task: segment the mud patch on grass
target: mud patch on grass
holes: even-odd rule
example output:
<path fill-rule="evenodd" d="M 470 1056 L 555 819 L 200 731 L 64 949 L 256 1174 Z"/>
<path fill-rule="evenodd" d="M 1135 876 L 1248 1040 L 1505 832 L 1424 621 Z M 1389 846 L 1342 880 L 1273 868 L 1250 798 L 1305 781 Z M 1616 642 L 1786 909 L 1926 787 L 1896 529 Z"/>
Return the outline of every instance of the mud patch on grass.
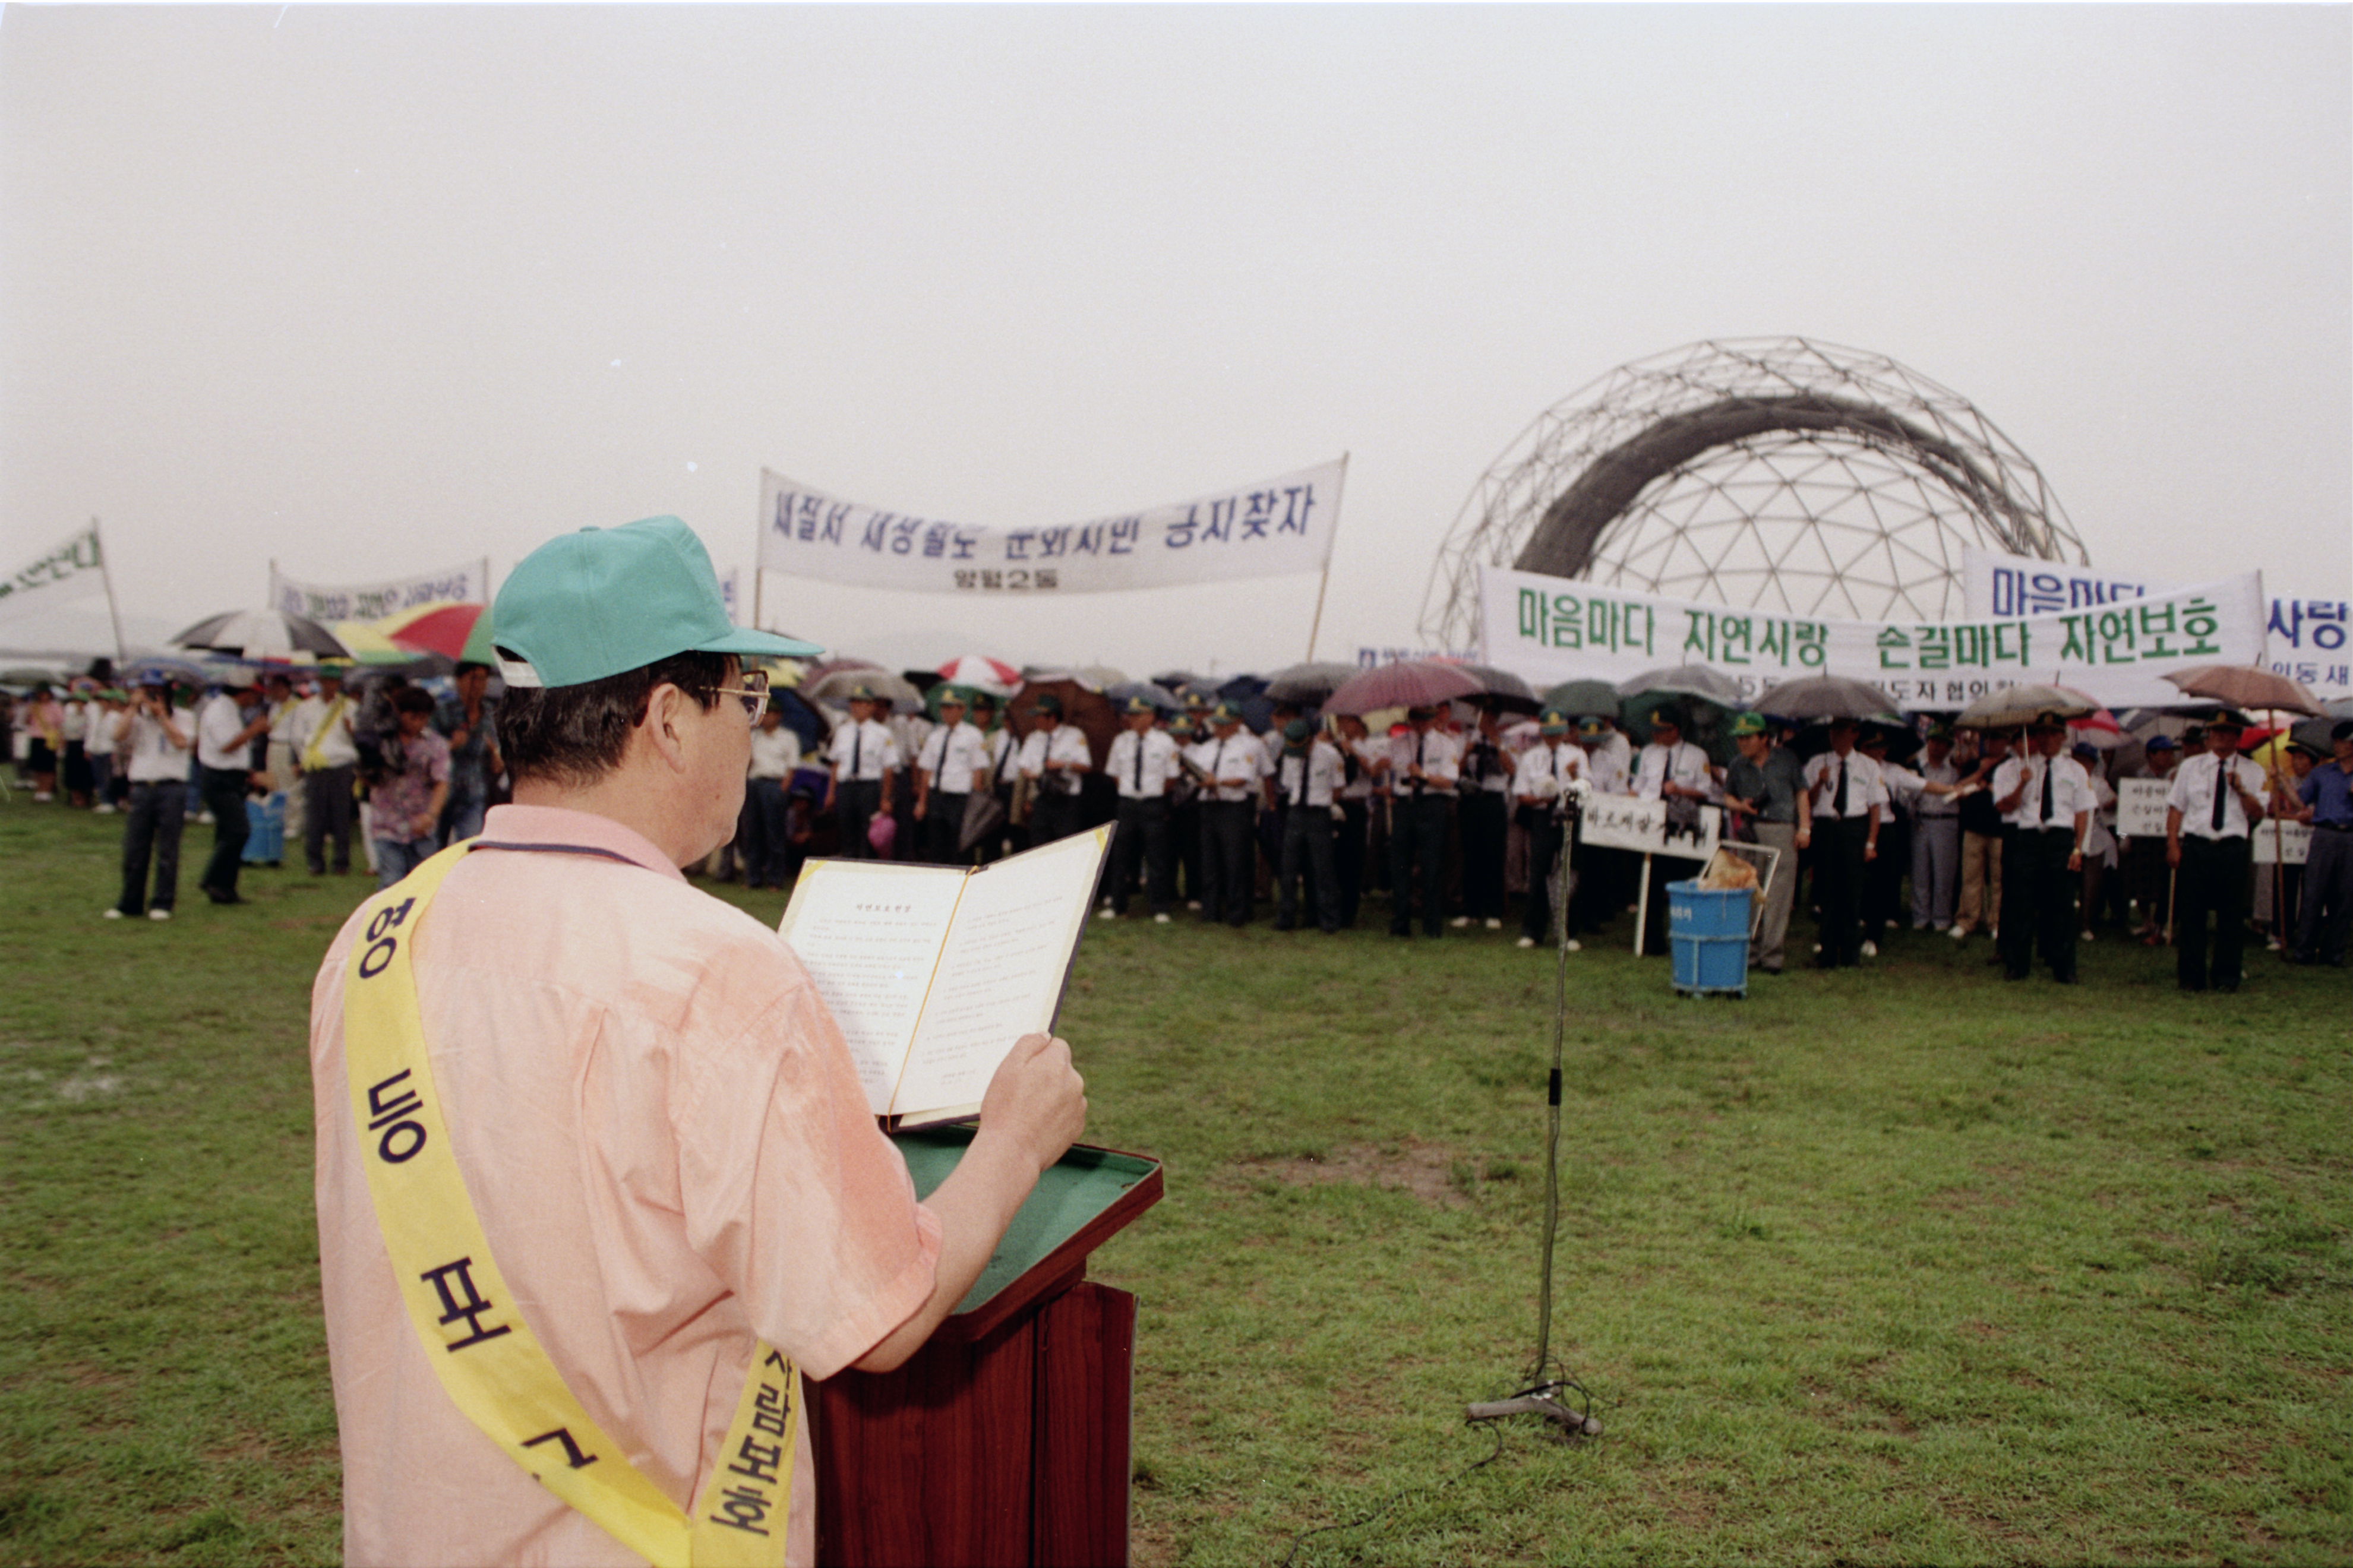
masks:
<path fill-rule="evenodd" d="M 1457 1155 L 1449 1145 L 1409 1140 L 1398 1144 L 1356 1143 L 1335 1147 L 1323 1154 L 1242 1162 L 1240 1168 L 1246 1175 L 1274 1180 L 1287 1185 L 1306 1186 L 1344 1184 L 1409 1192 L 1432 1206 L 1457 1207 L 1466 1202 L 1452 1175 Z"/>

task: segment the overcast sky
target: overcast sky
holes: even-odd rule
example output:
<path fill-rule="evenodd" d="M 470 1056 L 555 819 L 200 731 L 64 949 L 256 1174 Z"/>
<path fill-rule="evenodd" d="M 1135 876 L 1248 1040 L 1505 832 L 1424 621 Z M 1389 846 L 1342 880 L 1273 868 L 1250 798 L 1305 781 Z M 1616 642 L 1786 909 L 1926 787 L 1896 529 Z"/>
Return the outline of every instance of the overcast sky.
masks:
<path fill-rule="evenodd" d="M 268 561 L 314 581 L 368 580 L 489 554 L 500 571 L 557 531 L 674 511 L 698 528 L 722 568 L 749 563 L 761 467 L 871 504 L 982 524 L 1057 523 L 1176 500 L 1352 454 L 1320 653 L 1410 642 L 1434 552 L 1476 479 L 1535 416 L 1617 364 L 1703 337 L 1799 333 L 1883 353 L 1970 397 L 2042 467 L 2097 563 L 2190 581 L 2260 566 L 2272 586 L 2342 595 L 2353 579 L 2353 42 L 2347 7 L 925 8 L 5 8 L 0 32 L 0 571 L 100 516 L 127 615 L 149 626 L 263 600 Z M 1314 578 L 1002 606 L 768 577 L 767 621 L 895 664 L 972 648 L 1024 659 L 1265 668 L 1304 654 Z"/>

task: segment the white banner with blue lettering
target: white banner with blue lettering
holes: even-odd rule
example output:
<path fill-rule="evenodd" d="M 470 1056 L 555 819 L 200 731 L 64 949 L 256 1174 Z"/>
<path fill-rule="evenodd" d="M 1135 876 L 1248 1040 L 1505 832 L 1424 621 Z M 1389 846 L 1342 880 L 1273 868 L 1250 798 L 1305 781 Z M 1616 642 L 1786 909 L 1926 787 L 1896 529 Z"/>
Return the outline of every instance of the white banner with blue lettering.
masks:
<path fill-rule="evenodd" d="M 2258 573 L 2120 604 L 2024 618 L 1999 617 L 1930 623 L 1831 620 L 1654 596 L 1551 576 L 1489 567 L 1482 569 L 1482 662 L 1519 674 L 1539 689 L 1575 678 L 1622 682 L 1641 674 L 1685 664 L 1707 666 L 1737 680 L 1749 699 L 1782 681 L 1821 673 L 1844 676 L 1878 684 L 1909 710 L 1954 710 L 2000 687 L 2052 681 L 2085 691 L 2113 710 L 2183 701 L 2163 673 L 2205 664 L 2254 663 L 2263 643 L 2262 580 Z"/>
<path fill-rule="evenodd" d="M 2152 578 L 2010 555 L 1968 547 L 1963 552 L 1965 610 L 1971 616 L 2040 615 L 2114 604 L 2151 595 L 2174 593 L 2181 584 Z M 2302 682 L 2325 701 L 2353 696 L 2353 647 L 2348 647 L 2352 605 L 2341 595 L 2281 595 L 2274 592 L 2268 601 L 2263 662 L 2269 669 Z"/>
<path fill-rule="evenodd" d="M 1345 465 L 1343 459 L 1204 498 L 1082 522 L 1033 527 L 993 527 L 953 522 L 846 501 L 764 469 L 762 478 L 758 567 L 829 582 L 910 591 L 990 595 L 1092 593 L 1320 572 L 1329 560 Z"/>
<path fill-rule="evenodd" d="M 479 560 L 440 571 L 406 578 L 359 584 L 332 585 L 299 582 L 280 574 L 273 563 L 270 573 L 269 605 L 278 611 L 322 622 L 378 619 L 401 610 L 444 603 L 489 603 L 488 561 Z"/>

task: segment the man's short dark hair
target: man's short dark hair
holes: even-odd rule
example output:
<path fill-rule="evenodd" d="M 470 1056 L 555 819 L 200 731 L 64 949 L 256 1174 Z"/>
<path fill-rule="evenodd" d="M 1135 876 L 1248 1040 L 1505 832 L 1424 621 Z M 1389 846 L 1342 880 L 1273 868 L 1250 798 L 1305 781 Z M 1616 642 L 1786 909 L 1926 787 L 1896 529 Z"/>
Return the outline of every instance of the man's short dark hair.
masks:
<path fill-rule="evenodd" d="M 453 679 L 461 680 L 470 673 L 479 671 L 488 673 L 491 667 L 483 662 L 470 660 L 459 660 L 455 666 L 453 672 Z"/>
<path fill-rule="evenodd" d="M 432 714 L 436 710 L 438 705 L 430 693 L 421 688 L 410 687 L 402 689 L 395 695 L 392 705 L 396 712 Z"/>
<path fill-rule="evenodd" d="M 631 731 L 644 720 L 653 690 L 669 683 L 694 696 L 705 711 L 718 704 L 717 689 L 729 684 L 735 662 L 732 655 L 686 652 L 598 680 L 556 689 L 510 686 L 498 717 L 499 740 L 514 778 L 543 778 L 575 786 L 587 785 L 620 764 Z"/>

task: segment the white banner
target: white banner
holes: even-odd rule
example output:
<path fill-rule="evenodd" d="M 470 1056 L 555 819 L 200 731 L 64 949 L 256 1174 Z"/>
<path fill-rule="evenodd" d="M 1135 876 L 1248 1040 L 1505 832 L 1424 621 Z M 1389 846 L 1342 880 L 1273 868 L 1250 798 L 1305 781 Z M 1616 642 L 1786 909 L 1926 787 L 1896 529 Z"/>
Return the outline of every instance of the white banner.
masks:
<path fill-rule="evenodd" d="M 1620 682 L 1662 667 L 1704 665 L 1736 679 L 1748 699 L 1779 681 L 1822 673 L 1874 682 L 1908 710 L 1955 710 L 2000 687 L 2052 681 L 2082 689 L 2113 709 L 2179 701 L 2179 690 L 2159 679 L 2165 670 L 2207 663 L 2254 663 L 2263 645 L 2262 579 L 2253 574 L 2125 605 L 2031 618 L 1924 623 L 1826 620 L 1659 597 L 1540 574 L 1482 567 L 1482 662 L 1519 674 L 1540 689 L 1566 679 L 1590 678 Z"/>
<path fill-rule="evenodd" d="M 78 531 L 58 546 L 29 562 L 0 582 L 0 615 L 54 605 L 104 591 L 100 546 L 94 524 Z"/>
<path fill-rule="evenodd" d="M 475 561 L 438 572 L 406 578 L 353 585 L 329 585 L 297 582 L 280 574 L 272 563 L 269 602 L 273 609 L 322 622 L 377 619 L 401 610 L 444 603 L 488 603 L 488 561 Z"/>
<path fill-rule="evenodd" d="M 1578 836 L 1581 845 L 1704 860 L 1714 854 L 1721 829 L 1721 809 L 1702 806 L 1697 827 L 1669 831 L 1666 821 L 1666 802 L 1660 800 L 1598 794 L 1588 796 L 1582 806 Z"/>
<path fill-rule="evenodd" d="M 1023 595 L 1089 593 L 1320 572 L 1330 557 L 1345 458 L 1203 499 L 1079 523 L 1044 527 L 999 528 L 955 523 L 891 511 L 838 499 L 764 469 L 761 494 L 759 567 L 824 581 L 918 592 Z"/>
<path fill-rule="evenodd" d="M 2179 591 L 2183 584 L 2134 574 L 2122 574 L 1967 547 L 1963 558 L 1965 609 L 1972 616 L 2037 616 L 2102 605 Z M 2274 595 L 2268 601 L 2263 662 L 2269 669 L 2302 682 L 2325 701 L 2353 696 L 2353 647 L 2348 647 L 2353 622 L 2342 595 Z"/>
<path fill-rule="evenodd" d="M 2256 826 L 2253 835 L 2252 862 L 2257 865 L 2274 864 L 2302 865 L 2307 862 L 2313 830 L 2308 824 L 2281 820 L 2268 820 Z"/>
<path fill-rule="evenodd" d="M 2127 779 L 2116 782 L 2117 799 L 2116 832 L 2119 838 L 2165 837 L 2170 779 Z"/>

